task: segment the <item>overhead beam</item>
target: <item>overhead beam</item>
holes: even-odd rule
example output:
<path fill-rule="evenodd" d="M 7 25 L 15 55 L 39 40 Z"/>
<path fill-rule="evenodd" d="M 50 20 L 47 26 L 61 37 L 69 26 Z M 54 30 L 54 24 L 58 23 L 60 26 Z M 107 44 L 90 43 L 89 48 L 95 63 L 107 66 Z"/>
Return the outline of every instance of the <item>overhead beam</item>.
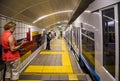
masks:
<path fill-rule="evenodd" d="M 68 23 L 68 25 L 72 24 L 77 17 L 89 6 L 89 4 L 93 2 L 95 0 L 81 0 L 77 9 L 76 9 Z"/>

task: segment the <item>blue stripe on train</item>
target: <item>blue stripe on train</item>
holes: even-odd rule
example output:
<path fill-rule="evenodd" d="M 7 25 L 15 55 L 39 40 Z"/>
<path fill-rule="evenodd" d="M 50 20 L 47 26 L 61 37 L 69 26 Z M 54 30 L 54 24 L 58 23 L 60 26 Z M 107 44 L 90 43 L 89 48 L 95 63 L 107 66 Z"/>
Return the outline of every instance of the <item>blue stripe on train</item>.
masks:
<path fill-rule="evenodd" d="M 99 76 L 96 72 L 89 64 L 82 55 L 79 55 L 79 59 L 81 59 L 85 64 L 88 69 L 91 73 L 91 74 L 95 75 L 93 76 L 98 80 L 96 81 L 100 81 L 100 77 Z"/>
<path fill-rule="evenodd" d="M 100 81 L 100 77 L 92 67 L 91 67 L 82 54 L 79 54 L 79 52 L 75 50 L 73 46 L 71 46 L 73 51 L 74 51 L 77 56 L 78 56 L 79 60 L 81 60 L 85 65 L 90 72 L 97 80 L 98 81 Z"/>

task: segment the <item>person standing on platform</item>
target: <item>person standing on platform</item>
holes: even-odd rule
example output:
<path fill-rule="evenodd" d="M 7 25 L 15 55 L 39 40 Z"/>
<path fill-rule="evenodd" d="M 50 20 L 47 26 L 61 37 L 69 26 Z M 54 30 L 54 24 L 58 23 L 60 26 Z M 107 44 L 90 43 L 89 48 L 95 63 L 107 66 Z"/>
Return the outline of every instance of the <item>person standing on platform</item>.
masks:
<path fill-rule="evenodd" d="M 51 32 L 48 32 L 47 37 L 47 41 L 46 50 L 52 50 L 50 48 L 50 44 L 51 36 Z"/>
<path fill-rule="evenodd" d="M 6 66 L 5 77 L 5 81 L 18 81 L 19 77 L 19 70 L 20 60 L 20 56 L 19 51 L 18 51 L 21 46 L 26 43 L 26 40 L 23 40 L 20 42 L 18 44 L 14 36 L 13 35 L 14 30 L 15 32 L 16 24 L 13 22 L 9 22 L 5 24 L 4 29 L 5 30 L 2 35 L 1 40 L 3 50 L 2 51 L 2 60 L 5 62 Z"/>

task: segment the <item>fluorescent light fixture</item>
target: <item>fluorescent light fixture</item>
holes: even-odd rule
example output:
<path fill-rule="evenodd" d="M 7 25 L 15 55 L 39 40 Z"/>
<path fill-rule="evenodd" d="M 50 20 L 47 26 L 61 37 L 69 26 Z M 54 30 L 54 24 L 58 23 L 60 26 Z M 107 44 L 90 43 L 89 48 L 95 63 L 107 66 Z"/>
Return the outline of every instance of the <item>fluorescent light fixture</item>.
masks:
<path fill-rule="evenodd" d="M 45 29 L 41 29 L 44 31 L 45 31 Z"/>
<path fill-rule="evenodd" d="M 83 22 L 83 24 L 84 24 L 95 29 L 96 27 L 90 24 Z"/>
<path fill-rule="evenodd" d="M 44 15 L 40 17 L 34 21 L 32 22 L 35 23 L 49 16 L 51 16 L 57 14 L 63 13 L 72 12 L 74 10 L 64 10 L 66 11 L 61 11 L 55 12 L 50 14 Z"/>
<path fill-rule="evenodd" d="M 60 24 L 62 22 L 57 22 L 57 24 Z"/>
<path fill-rule="evenodd" d="M 86 13 L 90 13 L 92 11 L 87 10 L 83 11 Z"/>

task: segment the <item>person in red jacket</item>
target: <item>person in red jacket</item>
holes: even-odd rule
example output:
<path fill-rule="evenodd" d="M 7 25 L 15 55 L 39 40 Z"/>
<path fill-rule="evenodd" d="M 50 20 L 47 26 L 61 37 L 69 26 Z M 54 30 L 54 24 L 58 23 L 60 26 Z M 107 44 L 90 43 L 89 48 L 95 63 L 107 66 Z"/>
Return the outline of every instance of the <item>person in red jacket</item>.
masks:
<path fill-rule="evenodd" d="M 14 81 L 18 81 L 19 77 L 19 71 L 20 59 L 20 55 L 18 49 L 25 43 L 27 42 L 24 40 L 23 40 L 19 43 L 18 44 L 14 36 L 13 35 L 14 30 L 15 32 L 16 24 L 13 22 L 9 22 L 5 24 L 4 29 L 5 30 L 2 35 L 1 40 L 3 50 L 2 51 L 2 60 L 5 61 L 6 67 L 5 77 L 5 81 L 12 81 L 10 80 Z"/>

